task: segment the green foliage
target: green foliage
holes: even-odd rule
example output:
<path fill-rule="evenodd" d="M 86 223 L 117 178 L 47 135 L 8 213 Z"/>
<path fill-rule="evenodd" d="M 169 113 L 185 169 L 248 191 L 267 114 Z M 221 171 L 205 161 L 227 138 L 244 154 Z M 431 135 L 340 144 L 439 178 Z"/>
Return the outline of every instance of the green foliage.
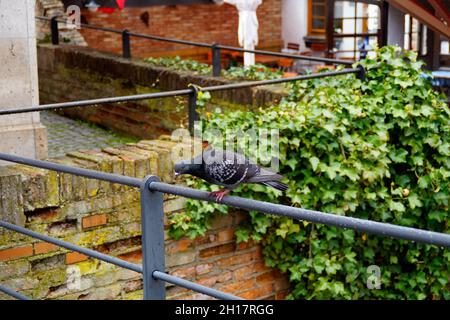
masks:
<path fill-rule="evenodd" d="M 51 34 L 49 33 L 47 34 L 45 34 L 43 38 L 39 39 L 37 39 L 37 43 L 40 44 L 46 44 L 51 43 L 52 39 L 51 41 Z"/>
<path fill-rule="evenodd" d="M 423 75 L 422 64 L 413 52 L 401 52 L 398 47 L 385 47 L 378 50 L 375 58 L 362 60 L 361 64 L 366 68 L 366 81 L 359 81 L 353 74 L 293 83 L 288 97 L 278 105 L 255 113 L 238 111 L 214 115 L 203 123 L 205 128 L 243 130 L 275 127 L 280 133 L 280 170 L 285 176 L 290 188 L 284 195 L 259 185 L 245 185 L 236 190 L 235 195 L 296 206 L 325 212 L 441 232 L 449 233 L 450 123 L 450 112 L 442 97 L 433 92 L 430 82 Z M 251 212 L 251 221 L 236 233 L 239 241 L 255 240 L 262 243 L 266 264 L 289 274 L 293 287 L 290 299 L 450 299 L 449 281 L 450 275 L 450 251 L 439 247 L 357 232 L 350 230 L 303 222 Z M 203 234 L 216 208 L 223 214 L 227 208 L 191 200 L 184 218 L 183 233 L 174 223 L 171 234 L 195 236 Z M 381 290 L 367 289 L 367 269 L 372 264 L 381 268 Z M 196 187 L 207 190 L 212 187 L 200 181 L 194 181 Z M 205 137 L 214 143 L 218 137 Z"/>
<path fill-rule="evenodd" d="M 259 64 L 254 66 L 244 67 L 232 67 L 228 70 L 222 70 L 222 77 L 232 80 L 260 80 L 281 78 L 283 74 L 281 71 L 275 71 L 263 65 Z M 145 61 L 154 65 L 161 66 L 181 71 L 189 71 L 201 75 L 209 75 L 212 73 L 212 69 L 210 65 L 198 62 L 198 61 L 187 59 L 182 59 L 178 56 L 174 57 L 148 58 Z"/>
<path fill-rule="evenodd" d="M 283 74 L 281 71 L 275 71 L 261 64 L 251 66 L 243 67 L 231 67 L 230 69 L 222 71 L 222 76 L 228 79 L 235 80 L 253 80 L 257 81 L 258 80 L 275 79 L 282 78 Z"/>
<path fill-rule="evenodd" d="M 206 106 L 209 100 L 210 102 L 211 98 L 211 94 L 208 92 L 199 91 L 198 93 L 197 100 L 197 108 L 201 109 L 205 109 Z"/>
<path fill-rule="evenodd" d="M 211 66 L 207 64 L 201 63 L 197 61 L 189 59 L 183 59 L 178 56 L 174 57 L 170 57 L 150 58 L 145 59 L 144 61 L 157 66 L 161 66 L 173 69 L 173 70 L 186 71 L 190 71 L 197 74 L 203 75 L 207 75 L 211 74 L 212 70 Z"/>

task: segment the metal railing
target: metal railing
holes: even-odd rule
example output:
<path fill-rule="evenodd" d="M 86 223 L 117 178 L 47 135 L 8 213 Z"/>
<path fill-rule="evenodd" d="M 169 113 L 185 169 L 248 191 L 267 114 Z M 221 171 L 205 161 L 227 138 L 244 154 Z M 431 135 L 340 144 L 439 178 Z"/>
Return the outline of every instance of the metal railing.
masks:
<path fill-rule="evenodd" d="M 190 132 L 193 133 L 195 121 L 199 121 L 199 116 L 196 110 L 199 91 L 210 92 L 225 90 L 241 89 L 251 87 L 292 82 L 304 80 L 349 74 L 356 74 L 359 79 L 364 79 L 365 75 L 365 69 L 360 65 L 355 68 L 349 68 L 337 71 L 323 72 L 313 74 L 301 75 L 285 78 L 234 83 L 200 88 L 195 85 L 186 89 L 154 93 L 125 96 L 109 98 L 92 99 L 88 100 L 62 103 L 56 103 L 30 107 L 5 109 L 0 111 L 0 115 L 7 115 L 30 112 L 71 108 L 76 107 L 83 107 L 109 103 L 117 103 L 169 97 L 180 96 L 189 96 L 188 103 L 188 127 Z M 347 61 L 332 59 L 288 54 L 258 50 L 248 50 L 236 47 L 222 45 L 197 42 L 136 33 L 126 30 L 122 30 L 80 23 L 80 27 L 114 33 L 122 35 L 123 49 L 123 56 L 131 59 L 130 36 L 153 40 L 169 42 L 202 47 L 211 48 L 213 60 L 213 76 L 220 76 L 221 71 L 220 50 L 226 50 L 259 54 L 286 58 L 306 60 L 333 64 L 352 65 L 354 61 Z M 58 16 L 52 18 L 39 16 L 35 19 L 51 22 L 51 32 L 52 44 L 59 45 L 59 34 L 58 23 L 69 23 L 64 20 L 58 20 Z"/>
<path fill-rule="evenodd" d="M 0 110 L 0 116 L 40 111 L 63 109 L 78 107 L 83 107 L 96 106 L 107 103 L 118 103 L 151 99 L 164 98 L 178 96 L 189 96 L 188 103 L 188 123 L 189 131 L 193 133 L 195 121 L 199 120 L 199 115 L 196 110 L 199 91 L 206 92 L 211 92 L 225 90 L 239 89 L 258 86 L 268 85 L 320 78 L 350 74 L 355 74 L 358 78 L 363 79 L 365 75 L 365 70 L 360 64 L 357 68 L 345 69 L 338 71 L 323 72 L 314 74 L 304 75 L 286 78 L 266 80 L 235 83 L 206 87 L 191 86 L 190 88 L 178 90 L 134 95 L 95 99 L 42 105 L 29 107 L 17 108 L 11 108 Z"/>
<path fill-rule="evenodd" d="M 0 160 L 71 174 L 79 176 L 121 184 L 140 189 L 141 212 L 142 226 L 142 266 L 135 264 L 86 248 L 81 247 L 55 238 L 50 237 L 4 221 L 0 221 L 0 227 L 32 237 L 142 274 L 143 278 L 144 299 L 165 299 L 165 282 L 186 288 L 219 299 L 239 299 L 241 298 L 176 277 L 165 272 L 164 227 L 163 194 L 170 194 L 198 200 L 213 202 L 208 192 L 162 183 L 158 177 L 149 176 L 142 180 L 136 178 L 74 167 L 2 153 L 0 153 Z M 450 234 L 441 233 L 356 218 L 337 215 L 237 197 L 228 196 L 223 199 L 222 204 L 242 209 L 259 211 L 263 213 L 332 226 L 346 228 L 378 235 L 436 245 L 443 247 L 450 248 Z M 192 87 L 187 89 L 156 93 L 50 104 L 24 108 L 13 108 L 0 111 L 0 116 L 29 112 L 77 107 L 83 107 L 107 103 L 113 103 L 189 95 L 189 117 L 190 129 L 197 117 L 196 108 L 199 87 Z M 254 81 L 201 88 L 202 91 L 214 91 L 236 89 L 257 86 L 348 74 L 353 73 L 363 80 L 365 71 L 360 65 L 356 68 L 288 78 L 260 81 Z M 0 285 L 0 291 L 19 299 L 30 299 L 20 293 Z M 52 21 L 53 29 L 57 29 L 57 24 Z M 116 32 L 113 28 L 107 31 Z"/>
<path fill-rule="evenodd" d="M 157 176 L 148 176 L 142 180 L 135 178 L 92 170 L 67 166 L 50 162 L 26 158 L 8 154 L 0 153 L 0 160 L 7 161 L 54 171 L 140 188 L 141 213 L 142 225 L 142 266 L 135 264 L 89 249 L 78 246 L 55 238 L 50 237 L 4 221 L 0 221 L 0 227 L 26 235 L 106 262 L 124 268 L 143 274 L 143 285 L 144 299 L 165 299 L 165 282 L 186 288 L 219 299 L 235 300 L 241 298 L 165 273 L 164 226 L 163 194 L 170 194 L 205 201 L 214 202 L 207 192 L 161 182 Z M 247 210 L 254 210 L 271 215 L 288 217 L 293 219 L 351 229 L 372 234 L 391 237 L 450 248 L 450 234 L 440 233 L 350 217 L 309 210 L 232 196 L 223 198 L 221 204 Z M 0 285 L 0 291 L 19 299 L 29 299 L 29 298 L 11 289 Z"/>
<path fill-rule="evenodd" d="M 212 65 L 212 75 L 216 77 L 220 76 L 222 68 L 221 59 L 221 51 L 229 51 L 245 53 L 253 53 L 259 55 L 271 56 L 296 60 L 303 60 L 315 62 L 320 62 L 328 64 L 343 65 L 352 65 L 356 61 L 351 61 L 311 56 L 291 54 L 261 50 L 252 50 L 231 46 L 214 43 L 215 44 L 177 39 L 139 33 L 130 31 L 126 29 L 122 30 L 83 23 L 77 23 L 77 26 L 88 29 L 89 29 L 118 34 L 122 36 L 122 56 L 125 58 L 132 58 L 131 41 L 131 37 L 134 37 L 143 39 L 173 43 L 205 48 L 211 49 Z M 62 20 L 57 17 L 47 17 L 39 16 L 35 18 L 44 21 L 50 21 L 51 27 L 51 36 L 52 44 L 57 45 L 59 44 L 59 31 L 58 24 L 61 23 L 68 24 L 68 20 Z"/>
<path fill-rule="evenodd" d="M 19 226 L 0 220 L 0 227 L 77 252 L 102 261 L 143 274 L 143 285 L 144 299 L 165 299 L 165 282 L 171 283 L 180 286 L 220 299 L 238 300 L 238 297 L 213 289 L 170 275 L 165 272 L 164 227 L 163 193 L 152 189 L 153 184 L 160 181 L 158 177 L 150 176 L 142 180 L 135 178 L 92 170 L 66 166 L 54 163 L 0 153 L 0 159 L 2 160 L 79 176 L 140 188 L 142 229 L 142 266 L 135 264 L 89 249 L 78 246 L 52 237 L 46 236 Z M 29 299 L 23 295 L 1 285 L 0 291 L 19 299 Z"/>

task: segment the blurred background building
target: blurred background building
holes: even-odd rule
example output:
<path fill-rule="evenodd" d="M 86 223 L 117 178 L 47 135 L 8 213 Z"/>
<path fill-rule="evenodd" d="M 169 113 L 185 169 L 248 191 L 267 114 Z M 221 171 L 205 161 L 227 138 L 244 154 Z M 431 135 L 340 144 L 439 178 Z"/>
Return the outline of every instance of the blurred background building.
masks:
<path fill-rule="evenodd" d="M 375 47 L 390 44 L 397 44 L 406 49 L 417 51 L 431 69 L 435 70 L 442 66 L 449 66 L 450 0 L 291 0 L 265 0 L 258 10 L 260 25 L 260 49 L 281 50 L 306 54 L 331 56 L 343 59 L 356 59 L 370 55 Z M 82 21 L 86 23 L 168 37 L 204 42 L 237 45 L 237 35 L 238 19 L 236 10 L 233 6 L 216 4 L 221 0 L 39 0 L 40 3 L 61 3 L 66 7 L 74 4 L 82 7 Z M 176 55 L 193 57 L 199 60 L 207 60 L 207 50 L 192 48 L 161 42 L 139 40 L 134 43 L 133 51 L 136 55 L 149 56 Z M 89 46 L 108 51 L 121 51 L 121 46 L 116 35 L 96 32 L 92 30 L 82 30 L 81 33 Z"/>

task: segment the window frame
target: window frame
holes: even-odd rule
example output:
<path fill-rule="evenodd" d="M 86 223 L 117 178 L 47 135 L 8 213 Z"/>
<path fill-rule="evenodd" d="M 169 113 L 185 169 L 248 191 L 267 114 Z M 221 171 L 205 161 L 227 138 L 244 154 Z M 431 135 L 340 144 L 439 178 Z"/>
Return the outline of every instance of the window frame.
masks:
<path fill-rule="evenodd" d="M 378 1 L 370 0 L 333 0 L 333 5 L 334 7 L 337 1 L 343 1 L 352 2 L 355 4 L 354 9 L 354 16 L 350 17 L 336 17 L 333 15 L 332 30 L 332 40 L 333 45 L 332 46 L 334 54 L 341 53 L 353 53 L 353 59 L 357 60 L 358 53 L 364 52 L 366 54 L 374 50 L 362 50 L 358 49 L 358 38 L 370 37 L 376 37 L 378 45 L 381 43 L 382 32 L 381 30 L 382 26 L 380 25 L 376 32 L 370 32 L 362 30 L 364 32 L 356 32 L 347 34 L 335 32 L 335 21 L 340 20 L 342 21 L 347 20 L 354 20 L 355 30 L 357 30 L 357 26 L 358 20 L 361 20 L 363 24 L 363 28 L 367 27 L 370 17 L 364 17 L 358 16 L 357 11 L 357 3 L 363 3 L 369 5 L 374 5 L 378 6 L 379 10 L 379 16 L 378 18 L 381 25 L 382 23 L 382 3 Z M 336 39 L 343 39 L 346 38 L 353 38 L 354 44 L 354 50 L 342 50 L 334 51 L 334 43 Z M 335 6 L 332 11 L 335 12 Z"/>
<path fill-rule="evenodd" d="M 326 33 L 326 7 L 327 3 L 326 0 L 308 0 L 308 35 L 310 36 L 325 35 Z M 324 12 L 323 13 L 323 17 L 321 16 L 314 16 L 314 15 L 313 11 L 314 1 L 321 1 L 323 4 L 323 8 Z M 314 17 L 322 17 L 323 25 L 323 29 L 314 29 L 313 27 Z"/>

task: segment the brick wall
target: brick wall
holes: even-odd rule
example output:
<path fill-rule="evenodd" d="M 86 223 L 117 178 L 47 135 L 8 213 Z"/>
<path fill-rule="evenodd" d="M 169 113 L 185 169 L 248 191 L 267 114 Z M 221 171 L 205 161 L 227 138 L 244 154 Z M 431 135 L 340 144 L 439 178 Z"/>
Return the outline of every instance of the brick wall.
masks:
<path fill-rule="evenodd" d="M 141 263 L 141 241 L 139 191 L 132 188 L 18 165 L 0 168 L 0 219 L 24 226 L 28 229 L 102 252 L 135 263 Z M 0 283 L 17 290 L 36 299 L 142 299 L 142 280 L 139 274 L 76 253 L 11 232 L 0 229 Z M 229 215 L 221 215 L 212 222 L 212 228 L 205 236 L 192 240 L 186 238 L 176 241 L 166 238 L 166 263 L 168 273 L 250 299 L 283 299 L 289 290 L 287 277 L 264 265 L 261 247 L 255 243 L 236 244 L 234 232 L 239 224 L 247 217 L 245 213 L 235 212 Z M 116 148 L 107 148 L 101 151 L 87 151 L 73 152 L 64 157 L 50 160 L 59 163 L 142 178 L 149 174 L 159 175 L 164 182 L 173 183 L 169 152 L 174 143 L 166 139 L 162 140 L 149 140 Z M 184 213 L 185 199 L 165 195 L 164 206 L 166 216 Z M 178 287 L 168 285 L 167 297 L 171 299 L 202 299 L 206 297 Z M 69 274 L 75 270 L 81 276 L 78 287 L 68 286 Z M 0 295 L 0 299 L 7 299 L 6 295 Z"/>
<path fill-rule="evenodd" d="M 116 55 L 103 53 L 87 48 L 65 46 L 39 45 L 38 50 L 40 104 L 137 94 L 182 89 L 186 89 L 189 84 L 196 84 L 202 87 L 231 83 L 226 79 L 194 75 L 188 72 L 181 72 L 159 67 L 154 67 L 142 61 L 124 59 Z M 106 104 L 89 108 L 76 108 L 63 110 L 66 115 L 96 123 L 113 130 L 142 138 L 156 138 L 160 135 L 169 133 L 178 128 L 187 126 L 187 97 L 182 97 L 156 99 L 117 104 Z M 212 100 L 208 107 L 209 111 L 216 112 L 218 106 L 223 109 L 236 109 L 257 110 L 261 107 L 279 101 L 283 95 L 284 86 L 272 86 L 256 87 L 216 92 L 212 93 Z"/>
<path fill-rule="evenodd" d="M 127 29 L 135 32 L 208 43 L 217 43 L 238 46 L 237 34 L 238 26 L 238 13 L 235 7 L 230 5 L 219 5 L 198 4 L 196 5 L 156 6 L 144 8 L 129 8 L 110 14 L 83 10 L 83 14 L 89 24 L 110 27 L 123 30 Z M 259 7 L 257 12 L 260 24 L 260 48 L 268 48 L 280 49 L 282 45 L 281 22 L 281 0 L 267 0 Z M 190 50 L 191 54 L 195 54 L 196 48 L 156 41 L 142 40 L 132 38 L 132 51 L 135 56 L 151 56 L 159 52 L 186 50 Z M 82 30 L 82 34 L 89 45 L 94 48 L 117 53 L 121 52 L 121 41 L 120 36 L 93 30 Z M 140 16 L 147 11 L 149 15 L 149 26 L 142 22 Z M 199 52 L 205 52 L 201 48 Z"/>

